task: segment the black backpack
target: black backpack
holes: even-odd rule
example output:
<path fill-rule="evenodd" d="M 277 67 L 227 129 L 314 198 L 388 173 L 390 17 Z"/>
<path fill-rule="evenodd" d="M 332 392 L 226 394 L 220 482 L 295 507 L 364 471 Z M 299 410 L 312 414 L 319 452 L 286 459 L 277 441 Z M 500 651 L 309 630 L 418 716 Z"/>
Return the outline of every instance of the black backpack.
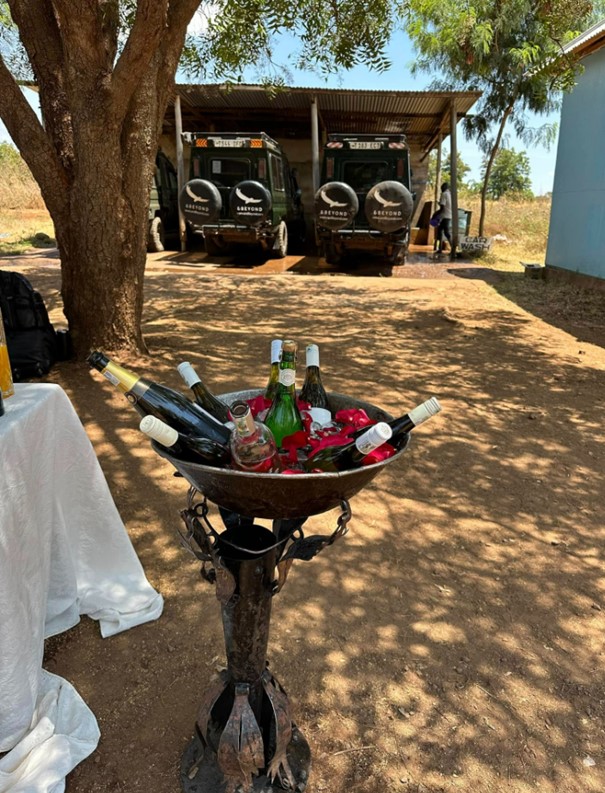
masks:
<path fill-rule="evenodd" d="M 26 277 L 19 273 L 0 271 L 0 309 L 2 314 L 12 372 L 13 380 L 17 382 L 34 377 L 40 377 L 48 372 L 57 359 L 57 340 L 56 333 L 49 319 L 47 310 L 40 293 L 36 291 Z"/>

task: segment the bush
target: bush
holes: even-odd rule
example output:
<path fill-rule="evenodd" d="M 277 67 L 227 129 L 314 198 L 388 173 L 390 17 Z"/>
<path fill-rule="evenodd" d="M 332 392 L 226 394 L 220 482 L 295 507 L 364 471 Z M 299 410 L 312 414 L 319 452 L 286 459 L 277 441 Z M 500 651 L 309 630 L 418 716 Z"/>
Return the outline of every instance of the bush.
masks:
<path fill-rule="evenodd" d="M 29 169 L 17 150 L 10 142 L 0 142 L 0 209 L 43 209 L 45 205 L 37 184 L 33 178 Z"/>

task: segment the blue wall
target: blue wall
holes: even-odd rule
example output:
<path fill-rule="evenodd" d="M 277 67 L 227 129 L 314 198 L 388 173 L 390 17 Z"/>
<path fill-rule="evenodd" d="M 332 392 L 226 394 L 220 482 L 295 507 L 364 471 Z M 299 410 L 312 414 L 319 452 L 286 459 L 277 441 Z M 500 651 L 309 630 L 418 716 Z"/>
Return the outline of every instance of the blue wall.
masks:
<path fill-rule="evenodd" d="M 546 259 L 546 264 L 567 270 L 605 279 L 605 47 L 582 60 L 585 71 L 579 76 L 577 86 L 563 100 Z"/>

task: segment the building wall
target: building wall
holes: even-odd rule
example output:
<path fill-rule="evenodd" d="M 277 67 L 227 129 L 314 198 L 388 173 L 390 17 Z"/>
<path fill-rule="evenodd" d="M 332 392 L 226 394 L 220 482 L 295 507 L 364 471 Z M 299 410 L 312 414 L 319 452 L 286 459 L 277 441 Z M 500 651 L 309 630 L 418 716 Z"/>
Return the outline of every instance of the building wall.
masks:
<path fill-rule="evenodd" d="M 577 86 L 563 100 L 546 259 L 546 266 L 605 279 L 605 47 L 582 60 L 585 71 L 579 77 Z"/>

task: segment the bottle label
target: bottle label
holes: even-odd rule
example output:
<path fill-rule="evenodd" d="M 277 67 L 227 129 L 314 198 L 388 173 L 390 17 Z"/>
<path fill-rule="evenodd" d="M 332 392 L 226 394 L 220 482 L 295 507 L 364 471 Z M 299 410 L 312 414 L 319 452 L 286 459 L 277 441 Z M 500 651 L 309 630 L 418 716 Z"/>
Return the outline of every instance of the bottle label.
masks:
<path fill-rule="evenodd" d="M 279 383 L 287 387 L 294 385 L 296 376 L 294 369 L 281 369 L 279 376 Z"/>
<path fill-rule="evenodd" d="M 102 373 L 103 376 L 110 381 L 113 385 L 118 386 L 120 382 L 118 378 L 113 374 L 106 369 Z"/>
<path fill-rule="evenodd" d="M 366 455 L 370 453 L 380 445 L 371 435 L 367 434 L 356 440 L 356 446 L 360 453 Z"/>

